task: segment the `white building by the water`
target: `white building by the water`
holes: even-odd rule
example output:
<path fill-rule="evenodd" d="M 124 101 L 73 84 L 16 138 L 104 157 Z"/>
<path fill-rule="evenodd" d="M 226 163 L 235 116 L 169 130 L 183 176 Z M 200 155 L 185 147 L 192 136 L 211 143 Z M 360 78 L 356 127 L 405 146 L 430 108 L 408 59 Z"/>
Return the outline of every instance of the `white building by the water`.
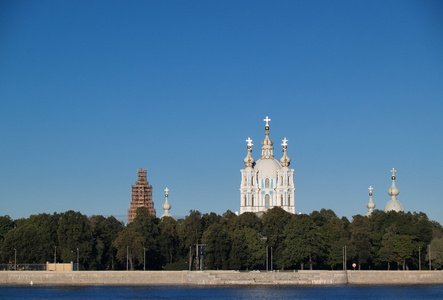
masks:
<path fill-rule="evenodd" d="M 241 169 L 240 204 L 240 213 L 248 212 L 261 213 L 273 207 L 278 206 L 291 213 L 295 213 L 294 184 L 294 169 L 288 169 L 291 161 L 287 154 L 287 144 L 288 140 L 285 137 L 282 144 L 283 148 L 283 154 L 280 161 L 274 158 L 274 152 L 273 143 L 269 136 L 269 123 L 270 119 L 267 117 L 263 120 L 266 122 L 265 131 L 265 137 L 262 143 L 260 159 L 256 162 L 252 156 L 252 141 L 250 138 L 246 139 L 248 152 L 244 160 L 245 165 L 245 169 Z"/>

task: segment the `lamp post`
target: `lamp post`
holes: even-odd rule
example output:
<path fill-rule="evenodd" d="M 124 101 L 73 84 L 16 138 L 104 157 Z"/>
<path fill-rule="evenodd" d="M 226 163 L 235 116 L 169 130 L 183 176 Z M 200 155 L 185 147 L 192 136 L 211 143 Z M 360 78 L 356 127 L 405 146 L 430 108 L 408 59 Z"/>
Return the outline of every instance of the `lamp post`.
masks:
<path fill-rule="evenodd" d="M 55 246 L 54 255 L 54 267 L 56 270 L 56 256 L 57 250 L 56 252 L 57 246 Z"/>
<path fill-rule="evenodd" d="M 271 259 L 270 270 L 273 271 L 273 248 L 271 245 Z"/>
<path fill-rule="evenodd" d="M 145 248 L 143 248 L 144 252 L 144 262 L 143 269 L 145 272 L 145 265 L 146 259 Z"/>
<path fill-rule="evenodd" d="M 189 246 L 189 261 L 188 268 L 189 266 L 189 271 L 191 271 L 192 267 L 192 251 L 191 247 L 193 246 Z"/>
<path fill-rule="evenodd" d="M 421 270 L 421 247 L 419 247 L 419 270 Z"/>
<path fill-rule="evenodd" d="M 127 272 L 129 269 L 129 246 L 127 246 Z"/>
<path fill-rule="evenodd" d="M 16 271 L 17 270 L 16 255 L 16 249 L 14 249 L 14 270 Z"/>
<path fill-rule="evenodd" d="M 266 260 L 265 264 L 266 268 L 266 271 L 268 271 L 268 263 L 269 263 L 268 259 L 269 261 L 268 256 L 268 248 L 267 237 L 262 235 L 260 232 L 259 234 L 262 240 L 264 240 L 266 243 Z"/>
<path fill-rule="evenodd" d="M 79 249 L 77 246 L 77 271 L 79 271 Z"/>
<path fill-rule="evenodd" d="M 431 271 L 432 270 L 431 255 L 431 247 L 429 244 L 429 252 L 428 250 L 429 256 L 429 270 Z"/>

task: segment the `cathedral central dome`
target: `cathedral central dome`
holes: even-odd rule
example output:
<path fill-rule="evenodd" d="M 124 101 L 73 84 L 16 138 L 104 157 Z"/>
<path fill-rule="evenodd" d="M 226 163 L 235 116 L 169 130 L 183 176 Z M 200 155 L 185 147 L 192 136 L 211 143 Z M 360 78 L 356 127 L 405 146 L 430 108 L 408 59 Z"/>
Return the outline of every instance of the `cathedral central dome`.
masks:
<path fill-rule="evenodd" d="M 270 178 L 276 177 L 278 171 L 282 169 L 282 168 L 279 162 L 274 158 L 269 158 L 267 159 L 259 159 L 256 164 L 254 168 L 258 173 L 257 172 L 258 178 L 272 177 Z"/>

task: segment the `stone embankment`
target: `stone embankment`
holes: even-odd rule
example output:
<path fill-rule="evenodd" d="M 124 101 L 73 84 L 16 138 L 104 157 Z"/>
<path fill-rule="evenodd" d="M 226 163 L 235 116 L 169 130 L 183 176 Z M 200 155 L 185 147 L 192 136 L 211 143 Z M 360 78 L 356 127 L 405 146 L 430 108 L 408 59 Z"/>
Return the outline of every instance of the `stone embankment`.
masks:
<path fill-rule="evenodd" d="M 209 285 L 255 285 L 259 284 L 268 285 L 321 285 L 344 284 L 418 284 L 443 283 L 443 271 L 334 271 L 258 272 L 214 271 L 69 271 L 62 271 L 58 272 L 50 271 L 0 271 L 0 285 L 120 285 Z"/>

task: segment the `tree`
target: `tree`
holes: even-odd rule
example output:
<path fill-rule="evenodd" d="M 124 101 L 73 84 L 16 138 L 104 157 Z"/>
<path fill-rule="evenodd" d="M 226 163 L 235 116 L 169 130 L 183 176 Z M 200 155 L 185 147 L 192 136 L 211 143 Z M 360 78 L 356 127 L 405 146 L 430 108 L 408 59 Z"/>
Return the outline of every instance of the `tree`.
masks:
<path fill-rule="evenodd" d="M 262 223 L 261 219 L 257 216 L 257 214 L 250 212 L 247 212 L 243 213 L 235 219 L 234 220 L 234 224 L 235 228 L 242 228 L 246 227 L 254 229 L 259 232 L 262 232 Z"/>
<path fill-rule="evenodd" d="M 179 244 L 179 240 L 177 231 L 178 229 L 178 222 L 171 217 L 164 217 L 159 224 L 160 235 L 159 236 L 159 241 L 160 253 L 164 256 L 164 260 L 167 264 L 171 265 L 175 263 L 178 255 L 179 249 L 178 250 Z"/>
<path fill-rule="evenodd" d="M 337 218 L 335 212 L 330 209 L 327 209 L 323 208 L 319 211 L 313 211 L 310 215 L 310 216 L 318 227 L 321 227 L 327 223 L 333 218 Z"/>
<path fill-rule="evenodd" d="M 422 212 L 418 212 L 420 213 L 414 213 L 412 216 L 413 222 L 411 236 L 412 234 L 415 238 L 416 236 L 417 241 L 422 248 L 429 244 L 433 238 L 433 226 L 431 222 L 428 218 L 426 214 Z"/>
<path fill-rule="evenodd" d="M 402 265 L 403 270 L 407 269 L 406 268 L 406 260 L 412 257 L 415 247 L 416 247 L 412 237 L 409 235 L 402 235 L 387 233 L 384 240 L 382 244 L 383 246 L 380 250 L 380 256 L 388 262 L 396 262 L 398 266 Z"/>
<path fill-rule="evenodd" d="M 326 264 L 333 269 L 338 265 L 343 264 L 343 247 L 350 244 L 349 235 L 346 229 L 348 225 L 345 219 L 340 219 L 337 217 L 333 217 L 326 223 L 320 228 L 323 237 L 325 242 L 325 246 Z"/>
<path fill-rule="evenodd" d="M 372 257 L 371 249 L 370 230 L 370 225 L 369 220 L 366 216 L 357 215 L 353 217 L 353 220 L 350 225 L 351 240 L 350 240 L 354 250 L 355 250 L 354 254 L 352 258 L 357 260 L 358 265 L 358 269 L 360 270 L 362 264 L 366 264 Z M 349 253 L 352 254 L 352 252 Z"/>
<path fill-rule="evenodd" d="M 15 258 L 15 250 L 17 255 L 17 263 L 44 263 L 52 258 L 53 258 L 53 248 L 47 246 L 51 244 L 50 238 L 50 234 L 44 229 L 31 224 L 26 224 L 17 228 L 10 230 L 5 236 L 4 242 L 2 246 L 2 251 L 4 259 L 10 262 L 13 262 Z"/>
<path fill-rule="evenodd" d="M 93 238 L 91 224 L 87 216 L 83 215 L 79 212 L 75 212 L 71 210 L 61 214 L 58 223 L 58 227 L 57 231 L 58 239 L 57 255 L 61 261 L 67 263 L 76 261 L 77 257 L 77 248 L 79 248 L 79 260 L 81 265 L 88 269 L 91 262 L 91 255 L 93 247 Z"/>
<path fill-rule="evenodd" d="M 130 263 L 127 266 L 128 269 L 133 270 L 136 263 L 139 263 L 143 261 L 143 244 L 144 240 L 141 234 L 132 229 L 133 228 L 126 227 L 119 233 L 116 239 L 113 243 L 113 245 L 117 250 L 116 258 L 123 264 Z"/>
<path fill-rule="evenodd" d="M 189 216 L 186 217 L 181 227 L 180 226 L 183 245 L 186 249 L 190 246 L 193 246 L 200 243 L 202 238 L 203 230 L 202 217 L 200 212 L 198 211 L 191 210 Z"/>
<path fill-rule="evenodd" d="M 206 254 L 204 258 L 205 265 L 209 269 L 229 269 L 229 254 L 231 247 L 231 242 L 228 231 L 222 225 L 218 223 L 214 223 L 204 232 L 202 241 L 206 246 Z"/>
<path fill-rule="evenodd" d="M 232 235 L 232 244 L 230 256 L 230 269 L 251 269 L 257 266 L 265 263 L 266 251 L 266 243 L 262 236 L 255 229 L 244 227 L 246 228 L 242 228 L 236 229 Z"/>
<path fill-rule="evenodd" d="M 302 270 L 305 263 L 309 262 L 311 271 L 313 267 L 313 261 L 319 258 L 322 252 L 324 242 L 318 228 L 311 217 L 307 215 L 297 215 L 288 222 L 284 229 L 284 234 L 285 238 L 283 241 L 284 248 L 281 255 L 277 260 L 278 267 L 282 268 L 294 268 L 299 262 Z"/>
<path fill-rule="evenodd" d="M 24 224 L 34 225 L 36 227 L 44 229 L 49 235 L 50 243 L 46 246 L 52 250 L 49 250 L 53 253 L 54 247 L 58 245 L 58 232 L 59 222 L 61 215 L 57 213 L 50 214 L 44 213 L 36 215 L 31 215 L 28 219 L 24 220 Z M 21 226 L 16 226 L 19 227 Z"/>
<path fill-rule="evenodd" d="M 6 216 L 0 216 L 0 241 L 2 241 L 7 232 L 14 228 L 14 222 L 10 217 L 9 215 L 4 215 Z"/>
<path fill-rule="evenodd" d="M 4 238 L 7 233 L 14 228 L 14 221 L 7 215 L 3 216 L 0 216 L 0 248 L 1 250 Z M 0 249 L 0 257 L 2 256 L 2 253 Z"/>
<path fill-rule="evenodd" d="M 209 213 L 209 214 L 207 213 L 203 214 L 202 219 L 202 230 L 203 232 L 207 229 L 213 224 L 215 224 L 219 223 L 222 217 L 219 215 L 213 212 Z"/>
<path fill-rule="evenodd" d="M 431 241 L 430 246 L 431 250 L 431 254 L 429 254 L 429 249 L 428 247 L 428 251 L 426 255 L 426 261 L 430 262 L 429 261 L 429 255 L 431 256 L 431 266 L 435 269 L 442 269 L 443 265 L 443 238 L 435 238 Z"/>
<path fill-rule="evenodd" d="M 220 220 L 220 224 L 222 224 L 228 231 L 232 233 L 235 230 L 236 226 L 236 220 L 240 217 L 233 212 L 229 210 L 227 210 L 222 216 L 222 217 Z"/>
<path fill-rule="evenodd" d="M 91 263 L 91 269 L 104 270 L 115 270 L 117 266 L 117 262 L 115 258 L 116 253 L 116 249 L 112 244 L 117 237 L 119 232 L 123 230 L 124 226 L 122 222 L 118 221 L 115 217 L 111 216 L 107 218 L 100 216 L 92 216 L 90 219 L 91 225 L 93 232 L 94 245 L 93 254 L 94 258 Z"/>
<path fill-rule="evenodd" d="M 165 265 L 164 256 L 160 252 L 159 242 L 160 236 L 159 219 L 149 213 L 148 209 L 145 207 L 139 207 L 136 212 L 136 216 L 132 222 L 127 226 L 137 232 L 141 234 L 143 241 L 142 243 L 145 250 L 146 260 L 146 268 L 151 269 L 160 269 Z"/>
<path fill-rule="evenodd" d="M 432 237 L 435 238 L 439 238 L 443 237 L 443 229 L 442 225 L 435 221 L 431 221 L 432 226 Z"/>
<path fill-rule="evenodd" d="M 266 237 L 268 246 L 273 248 L 273 251 L 276 262 L 277 262 L 279 257 L 281 257 L 282 243 L 285 237 L 284 233 L 284 229 L 286 225 L 291 219 L 295 217 L 293 214 L 287 212 L 279 207 L 275 207 L 268 210 L 263 216 L 263 233 Z"/>

